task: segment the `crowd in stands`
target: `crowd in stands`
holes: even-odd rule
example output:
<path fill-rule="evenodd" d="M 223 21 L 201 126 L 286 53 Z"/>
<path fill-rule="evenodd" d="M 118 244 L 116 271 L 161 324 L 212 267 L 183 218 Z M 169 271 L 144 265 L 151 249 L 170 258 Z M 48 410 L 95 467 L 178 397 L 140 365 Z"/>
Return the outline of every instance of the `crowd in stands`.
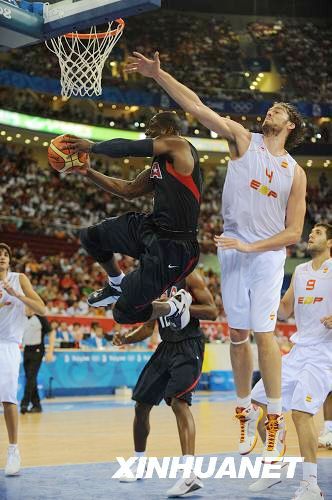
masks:
<path fill-rule="evenodd" d="M 235 32 L 230 21 L 219 17 L 197 15 L 188 13 L 184 17 L 175 12 L 162 12 L 145 14 L 132 20 L 128 19 L 124 34 L 113 50 L 112 65 L 106 64 L 103 77 L 104 85 L 147 90 L 151 92 L 160 92 L 152 80 L 142 78 L 138 75 L 127 75 L 123 71 L 127 57 L 136 49 L 150 57 L 156 49 L 161 52 L 163 66 L 181 81 L 203 95 L 219 99 L 262 98 L 259 92 L 250 90 L 250 82 L 246 75 L 246 47 L 240 43 L 240 34 Z M 331 48 L 332 30 L 330 25 L 319 26 L 310 22 L 303 24 L 300 20 L 267 22 L 263 20 L 248 24 L 248 31 L 252 36 L 258 55 L 276 62 L 284 81 L 281 96 L 287 100 L 296 99 L 317 102 L 332 102 L 331 60 Z M 59 66 L 56 56 L 41 44 L 32 48 L 17 49 L 2 56 L 2 67 L 26 73 L 35 76 L 44 76 L 59 79 Z"/>
<path fill-rule="evenodd" d="M 284 76 L 284 91 L 293 100 L 306 100 L 312 102 L 332 102 L 332 76 L 331 65 L 332 43 L 332 26 L 326 24 L 319 26 L 311 22 L 289 21 L 267 22 L 263 20 L 248 24 L 248 29 L 258 46 L 260 55 L 264 57 L 272 57 L 277 63 L 279 73 Z"/>

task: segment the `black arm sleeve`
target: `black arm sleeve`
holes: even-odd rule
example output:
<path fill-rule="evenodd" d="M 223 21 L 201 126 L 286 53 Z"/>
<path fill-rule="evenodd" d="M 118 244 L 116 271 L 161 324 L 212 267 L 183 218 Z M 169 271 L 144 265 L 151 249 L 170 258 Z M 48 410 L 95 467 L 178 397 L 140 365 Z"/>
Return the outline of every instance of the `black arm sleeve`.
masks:
<path fill-rule="evenodd" d="M 41 324 L 42 328 L 42 336 L 46 335 L 47 334 L 51 331 L 51 327 L 49 322 L 46 317 L 40 316 L 38 314 L 38 318 Z"/>
<path fill-rule="evenodd" d="M 99 154 L 103 154 L 114 158 L 118 158 L 130 156 L 135 157 L 153 157 L 153 140 L 151 139 L 134 140 L 122 139 L 114 139 L 109 141 L 105 141 L 93 144 L 91 152 Z"/>

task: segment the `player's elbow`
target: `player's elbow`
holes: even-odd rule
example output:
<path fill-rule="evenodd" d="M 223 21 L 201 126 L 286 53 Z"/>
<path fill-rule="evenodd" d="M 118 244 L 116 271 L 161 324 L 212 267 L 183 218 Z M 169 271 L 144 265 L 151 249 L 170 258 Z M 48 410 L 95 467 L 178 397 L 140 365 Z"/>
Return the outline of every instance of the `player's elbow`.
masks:
<path fill-rule="evenodd" d="M 209 308 L 207 317 L 206 319 L 213 321 L 215 321 L 217 318 L 218 314 L 218 310 L 216 306 L 215 305 L 211 305 Z"/>
<path fill-rule="evenodd" d="M 38 311 L 38 315 L 41 316 L 46 316 L 46 306 L 44 304 L 40 304 L 39 310 Z"/>
<path fill-rule="evenodd" d="M 289 244 L 296 244 L 299 242 L 300 242 L 302 234 L 302 227 L 296 227 L 291 230 L 290 236 L 290 240 L 291 240 Z"/>

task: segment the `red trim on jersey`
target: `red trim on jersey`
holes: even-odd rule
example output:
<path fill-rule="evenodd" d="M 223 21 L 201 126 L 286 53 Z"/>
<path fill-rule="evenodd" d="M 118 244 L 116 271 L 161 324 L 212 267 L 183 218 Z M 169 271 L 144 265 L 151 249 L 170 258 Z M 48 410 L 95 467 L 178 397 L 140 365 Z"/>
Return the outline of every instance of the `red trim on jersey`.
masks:
<path fill-rule="evenodd" d="M 193 390 L 198 383 L 202 372 L 200 372 L 199 376 L 197 378 L 191 386 L 182 392 L 174 396 L 177 398 L 179 398 L 181 397 L 185 394 Z"/>
<path fill-rule="evenodd" d="M 200 203 L 200 194 L 198 189 L 191 175 L 185 176 L 187 175 L 178 174 L 180 173 L 176 172 L 174 168 L 170 162 L 166 160 L 166 169 L 168 173 L 174 177 L 191 191 L 198 203 Z"/>

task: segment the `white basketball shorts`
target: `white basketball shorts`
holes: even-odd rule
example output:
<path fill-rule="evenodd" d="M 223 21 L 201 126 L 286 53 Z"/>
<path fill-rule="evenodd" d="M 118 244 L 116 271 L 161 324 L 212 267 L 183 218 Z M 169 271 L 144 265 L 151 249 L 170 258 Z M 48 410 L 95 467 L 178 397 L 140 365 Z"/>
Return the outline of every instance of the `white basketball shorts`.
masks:
<path fill-rule="evenodd" d="M 223 303 L 229 326 L 235 329 L 250 329 L 256 332 L 269 332 L 274 331 L 277 318 L 277 311 L 279 306 L 281 290 L 284 274 L 285 250 L 254 253 L 243 253 L 236 250 L 222 250 L 218 248 L 218 256 L 221 268 L 221 287 Z"/>
<path fill-rule="evenodd" d="M 305 346 L 295 345 L 290 352 L 290 353 L 282 357 L 282 395 L 283 411 L 296 410 L 312 414 L 317 413 L 324 402 L 327 396 L 332 389 L 332 343 L 312 346 Z M 268 404 L 262 379 L 253 388 L 251 395 L 252 399 L 263 404 Z"/>
<path fill-rule="evenodd" d="M 8 402 L 17 404 L 17 396 L 19 371 L 21 356 L 19 346 L 16 342 L 0 343 L 0 402 Z"/>

